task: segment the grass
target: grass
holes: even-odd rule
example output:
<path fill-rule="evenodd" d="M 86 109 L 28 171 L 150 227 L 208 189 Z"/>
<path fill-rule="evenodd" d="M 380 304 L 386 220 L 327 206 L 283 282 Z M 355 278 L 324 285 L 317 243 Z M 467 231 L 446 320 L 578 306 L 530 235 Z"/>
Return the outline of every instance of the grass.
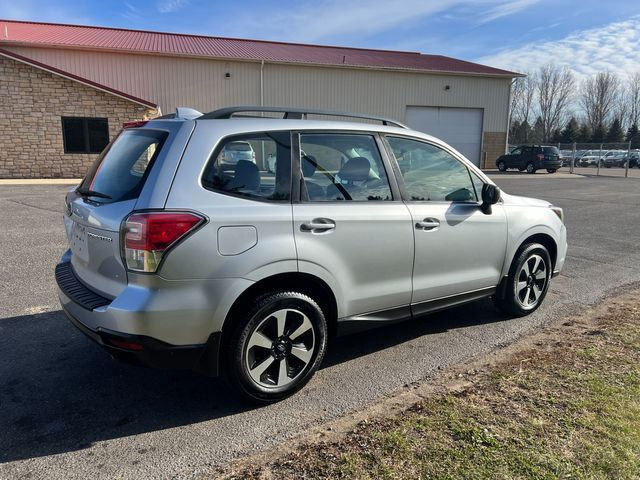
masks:
<path fill-rule="evenodd" d="M 564 338 L 548 338 L 548 344 L 523 351 L 478 379 L 473 386 L 458 394 L 436 395 L 412 406 L 398 416 L 363 423 L 339 442 L 300 446 L 295 452 L 266 466 L 244 468 L 230 478 L 315 478 L 402 479 L 640 479 L 640 313 L 634 304 L 615 304 L 587 328 Z"/>

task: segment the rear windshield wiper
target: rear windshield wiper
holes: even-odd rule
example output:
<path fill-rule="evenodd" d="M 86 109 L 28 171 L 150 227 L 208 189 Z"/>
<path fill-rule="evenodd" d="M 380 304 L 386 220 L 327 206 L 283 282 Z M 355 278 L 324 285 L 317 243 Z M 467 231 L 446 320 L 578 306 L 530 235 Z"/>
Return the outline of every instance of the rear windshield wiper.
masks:
<path fill-rule="evenodd" d="M 91 196 L 95 197 L 108 199 L 112 199 L 113 198 L 109 195 L 103 193 L 88 189 L 79 187 L 74 191 L 84 197 L 87 196 Z"/>

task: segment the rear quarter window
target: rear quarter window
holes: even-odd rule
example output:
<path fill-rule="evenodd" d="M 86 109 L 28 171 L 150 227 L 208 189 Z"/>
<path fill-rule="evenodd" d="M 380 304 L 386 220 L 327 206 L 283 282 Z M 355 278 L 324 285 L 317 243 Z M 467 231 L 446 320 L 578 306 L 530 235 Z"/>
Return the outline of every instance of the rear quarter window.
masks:
<path fill-rule="evenodd" d="M 115 202 L 132 199 L 138 197 L 154 161 L 161 149 L 168 134 L 162 131 L 147 129 L 131 130 L 123 131 L 103 152 L 93 165 L 91 166 L 80 187 L 109 195 L 111 199 L 99 201 Z"/>

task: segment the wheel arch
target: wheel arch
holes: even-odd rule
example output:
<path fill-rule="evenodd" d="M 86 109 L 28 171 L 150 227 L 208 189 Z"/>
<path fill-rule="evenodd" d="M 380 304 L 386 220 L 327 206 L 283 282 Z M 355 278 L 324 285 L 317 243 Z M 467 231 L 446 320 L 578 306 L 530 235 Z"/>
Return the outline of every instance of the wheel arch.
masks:
<path fill-rule="evenodd" d="M 516 254 L 521 250 L 524 245 L 531 243 L 539 243 L 543 245 L 548 251 L 551 258 L 552 266 L 552 272 L 555 267 L 557 259 L 558 247 L 556 242 L 554 238 L 550 235 L 546 233 L 536 233 L 527 237 L 520 242 L 511 260 L 512 262 Z"/>
<path fill-rule="evenodd" d="M 250 286 L 235 300 L 228 313 L 222 326 L 223 341 L 239 317 L 238 315 L 246 305 L 261 294 L 276 290 L 282 291 L 287 290 L 299 292 L 309 296 L 319 303 L 326 317 L 328 331 L 330 339 L 335 336 L 337 329 L 337 300 L 330 286 L 323 280 L 311 274 L 299 272 L 287 272 L 277 274 L 261 279 Z"/>

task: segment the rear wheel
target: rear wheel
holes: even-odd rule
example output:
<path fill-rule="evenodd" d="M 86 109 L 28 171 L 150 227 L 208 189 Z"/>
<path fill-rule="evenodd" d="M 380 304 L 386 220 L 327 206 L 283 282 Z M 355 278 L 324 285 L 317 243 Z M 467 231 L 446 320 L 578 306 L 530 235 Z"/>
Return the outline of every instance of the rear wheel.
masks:
<path fill-rule="evenodd" d="M 507 170 L 506 163 L 502 160 L 498 162 L 497 165 L 499 171 L 503 172 Z"/>
<path fill-rule="evenodd" d="M 556 172 L 558 170 L 556 169 L 547 169 L 547 172 L 550 174 L 552 174 Z"/>
<path fill-rule="evenodd" d="M 534 164 L 532 162 L 528 162 L 530 163 L 527 163 L 526 168 L 527 173 L 532 174 L 534 174 L 536 171 Z"/>
<path fill-rule="evenodd" d="M 508 276 L 505 280 L 506 284 L 503 295 L 494 294 L 493 301 L 497 308 L 510 315 L 523 316 L 530 314 L 540 306 L 546 295 L 549 285 L 552 266 L 550 256 L 546 247 L 537 243 L 531 243 L 522 246 L 512 263 Z"/>
<path fill-rule="evenodd" d="M 272 292 L 257 298 L 252 307 L 238 314 L 240 318 L 235 319 L 234 328 L 226 339 L 223 370 L 225 378 L 230 386 L 243 398 L 252 402 L 265 403 L 281 400 L 300 390 L 311 378 L 321 363 L 326 349 L 327 335 L 326 321 L 321 308 L 313 299 L 299 292 L 289 291 L 287 292 Z"/>

